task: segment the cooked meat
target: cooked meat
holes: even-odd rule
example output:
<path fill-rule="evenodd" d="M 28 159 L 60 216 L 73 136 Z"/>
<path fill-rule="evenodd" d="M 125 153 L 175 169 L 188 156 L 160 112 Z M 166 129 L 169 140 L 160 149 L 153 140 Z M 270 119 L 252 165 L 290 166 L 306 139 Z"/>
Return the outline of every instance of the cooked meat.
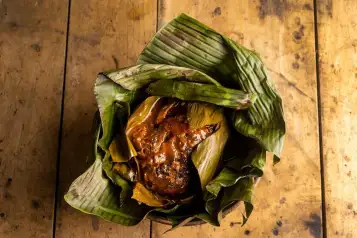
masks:
<path fill-rule="evenodd" d="M 187 112 L 187 105 L 180 101 L 176 100 L 172 100 L 165 105 L 159 103 L 155 107 L 147 120 L 134 128 L 130 138 L 134 146 L 137 151 L 141 173 L 141 179 L 147 188 L 161 195 L 168 196 L 174 196 L 178 194 L 186 193 L 190 180 L 189 157 L 193 149 L 200 143 L 215 132 L 218 129 L 216 124 L 212 125 L 207 125 L 201 128 L 195 129 L 190 129 L 186 116 Z"/>

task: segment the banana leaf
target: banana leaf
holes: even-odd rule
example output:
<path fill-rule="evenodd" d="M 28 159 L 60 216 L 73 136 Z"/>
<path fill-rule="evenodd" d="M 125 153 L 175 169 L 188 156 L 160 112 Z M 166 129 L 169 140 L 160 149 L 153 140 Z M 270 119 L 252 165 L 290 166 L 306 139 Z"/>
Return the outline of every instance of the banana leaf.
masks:
<path fill-rule="evenodd" d="M 213 177 L 221 159 L 226 142 L 229 136 L 229 132 L 226 120 L 223 113 L 223 109 L 214 105 L 197 103 L 190 103 L 188 106 L 188 117 L 190 128 L 199 128 L 205 125 L 214 124 L 219 124 L 219 130 L 215 133 L 209 137 L 197 146 L 196 150 L 191 154 L 192 161 L 198 172 L 202 189 L 205 190 L 205 188 L 208 183 Z"/>
<path fill-rule="evenodd" d="M 135 225 L 139 223 L 150 209 L 149 207 L 139 205 L 135 200 L 128 200 L 124 206 L 120 206 L 120 202 L 118 201 L 119 193 L 114 184 L 107 178 L 102 175 L 102 161 L 97 159 L 89 169 L 72 183 L 69 190 L 64 198 L 67 203 L 73 207 L 83 212 L 96 215 L 106 220 L 125 225 Z"/>
<path fill-rule="evenodd" d="M 241 90 L 245 92 L 256 96 L 256 102 L 246 111 L 236 111 L 232 120 L 236 130 L 248 137 L 255 138 L 265 150 L 273 152 L 278 157 L 282 149 L 285 132 L 285 124 L 283 114 L 282 101 L 270 81 L 265 68 L 261 60 L 255 52 L 251 51 L 218 33 L 217 32 L 185 14 L 182 14 L 160 29 L 151 42 L 147 45 L 137 61 L 138 64 L 166 64 L 190 68 L 198 70 L 214 78 L 222 85 Z"/>
<path fill-rule="evenodd" d="M 206 102 L 225 107 L 232 108 L 237 110 L 246 109 L 256 100 L 254 95 L 247 94 L 239 90 L 236 90 L 214 85 L 209 85 L 198 83 L 189 82 L 174 80 L 166 79 L 162 79 L 157 81 L 150 84 L 146 91 L 150 95 L 162 96 L 171 97 L 177 98 L 182 100 L 197 101 Z"/>
<path fill-rule="evenodd" d="M 125 132 L 127 136 L 131 136 L 131 134 L 134 128 L 142 123 L 147 122 L 151 123 L 149 122 L 150 118 L 149 117 L 153 110 L 155 106 L 159 103 L 160 99 L 160 97 L 159 97 L 151 96 L 153 97 L 149 97 L 142 103 L 140 105 L 129 118 L 126 128 L 126 132 Z"/>
<path fill-rule="evenodd" d="M 163 207 L 165 206 L 165 202 L 164 200 L 157 197 L 142 184 L 139 182 L 137 182 L 133 190 L 133 194 L 132 198 L 140 202 L 152 207 Z"/>
<path fill-rule="evenodd" d="M 244 203 L 246 213 L 242 216 L 244 224 L 253 210 L 252 199 L 254 179 L 263 175 L 263 169 L 267 150 L 274 153 L 274 162 L 278 161 L 283 144 L 285 132 L 285 125 L 281 98 L 272 85 L 263 63 L 257 54 L 236 43 L 185 14 L 181 14 L 162 28 L 157 33 L 138 58 L 137 65 L 115 71 L 110 71 L 98 74 L 94 89 L 100 116 L 100 127 L 96 124 L 94 148 L 92 153 L 95 157 L 93 165 L 83 174 L 73 182 L 64 198 L 73 207 L 86 213 L 93 214 L 122 225 L 135 225 L 148 216 L 160 216 L 172 221 L 173 227 L 179 227 L 191 221 L 200 219 L 218 227 L 224 210 L 239 200 Z M 133 191 L 137 192 L 132 180 L 125 174 L 127 161 L 136 156 L 124 134 L 130 135 L 130 130 L 144 121 L 155 103 L 159 101 L 160 97 L 174 97 L 189 102 L 190 127 L 197 127 L 209 123 L 219 123 L 219 130 L 196 148 L 193 152 L 191 158 L 199 176 L 201 189 L 193 199 L 183 204 L 172 204 L 162 207 L 149 206 L 132 199 Z"/>

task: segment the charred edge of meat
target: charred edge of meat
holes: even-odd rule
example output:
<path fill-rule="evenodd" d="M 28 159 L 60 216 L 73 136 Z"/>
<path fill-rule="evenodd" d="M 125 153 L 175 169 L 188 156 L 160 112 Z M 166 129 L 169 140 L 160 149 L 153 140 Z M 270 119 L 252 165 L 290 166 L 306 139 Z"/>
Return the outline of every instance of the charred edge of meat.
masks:
<path fill-rule="evenodd" d="M 219 129 L 219 124 L 206 125 L 200 128 L 190 129 L 187 119 L 187 104 L 180 101 L 170 99 L 164 104 L 161 103 L 156 106 L 162 108 L 154 108 L 144 124 L 143 122 L 134 129 L 130 139 L 131 139 L 135 148 L 138 152 L 138 158 L 142 181 L 148 189 L 163 196 L 176 197 L 187 193 L 190 183 L 192 175 L 192 168 L 189 164 L 189 158 L 194 148 L 212 134 Z"/>

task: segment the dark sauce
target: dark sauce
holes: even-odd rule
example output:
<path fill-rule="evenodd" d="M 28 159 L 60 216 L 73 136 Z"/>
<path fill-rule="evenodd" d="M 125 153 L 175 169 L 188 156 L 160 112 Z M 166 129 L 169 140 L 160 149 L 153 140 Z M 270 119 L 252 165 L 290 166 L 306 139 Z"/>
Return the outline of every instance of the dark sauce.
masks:
<path fill-rule="evenodd" d="M 186 193 L 189 185 L 191 176 L 189 158 L 194 148 L 218 129 L 216 124 L 211 125 L 207 125 L 197 129 L 190 129 L 187 117 L 187 104 L 181 101 L 172 99 L 160 99 L 160 101 L 155 105 L 150 114 L 145 121 L 134 128 L 130 134 L 129 137 L 138 153 L 138 158 L 141 176 L 142 181 L 147 188 L 161 195 L 172 197 Z"/>

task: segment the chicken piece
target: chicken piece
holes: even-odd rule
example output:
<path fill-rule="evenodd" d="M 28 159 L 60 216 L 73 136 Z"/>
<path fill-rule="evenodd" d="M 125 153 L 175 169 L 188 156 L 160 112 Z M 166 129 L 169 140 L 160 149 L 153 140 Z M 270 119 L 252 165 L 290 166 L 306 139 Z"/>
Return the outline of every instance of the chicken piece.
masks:
<path fill-rule="evenodd" d="M 139 164 L 142 175 L 143 182 L 147 188 L 161 195 L 168 196 L 173 196 L 186 193 L 190 180 L 189 157 L 194 148 L 200 143 L 215 132 L 218 128 L 216 124 L 212 125 L 207 125 L 197 129 L 190 130 L 186 115 L 186 106 L 177 102 L 172 102 L 162 108 L 156 115 L 156 125 L 148 124 L 144 123 L 138 126 L 132 136 L 133 145 L 138 152 Z"/>

